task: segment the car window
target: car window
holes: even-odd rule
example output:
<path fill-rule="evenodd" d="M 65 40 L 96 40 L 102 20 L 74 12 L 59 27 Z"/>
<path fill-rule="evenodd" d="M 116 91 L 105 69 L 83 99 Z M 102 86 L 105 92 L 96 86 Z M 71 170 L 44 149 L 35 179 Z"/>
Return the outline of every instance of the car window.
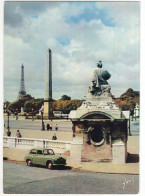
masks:
<path fill-rule="evenodd" d="M 54 153 L 54 151 L 52 150 L 48 150 L 48 154 L 53 155 Z"/>
<path fill-rule="evenodd" d="M 37 154 L 43 154 L 42 151 L 43 150 L 39 150 L 38 149 Z"/>
<path fill-rule="evenodd" d="M 38 151 L 34 149 L 30 151 L 30 154 L 36 154 L 37 152 Z"/>
<path fill-rule="evenodd" d="M 43 153 L 44 155 L 48 155 L 48 151 L 46 150 L 44 150 Z"/>
<path fill-rule="evenodd" d="M 47 149 L 43 151 L 43 154 L 46 155 L 54 155 L 54 151 L 50 149 L 51 150 L 47 150 Z"/>

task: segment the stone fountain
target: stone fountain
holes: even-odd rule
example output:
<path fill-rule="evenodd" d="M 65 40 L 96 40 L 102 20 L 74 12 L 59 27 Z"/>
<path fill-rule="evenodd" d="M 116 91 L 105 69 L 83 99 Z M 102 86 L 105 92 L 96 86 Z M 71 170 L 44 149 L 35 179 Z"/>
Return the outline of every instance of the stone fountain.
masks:
<path fill-rule="evenodd" d="M 97 69 L 93 73 L 92 79 L 88 89 L 88 93 L 86 99 L 78 109 L 74 111 L 71 111 L 69 116 L 72 120 L 73 126 L 73 134 L 74 138 L 71 149 L 71 153 L 70 158 L 76 161 L 82 161 L 108 162 L 125 163 L 127 158 L 127 141 L 128 133 L 127 120 L 120 109 L 115 103 L 112 98 L 111 88 L 107 81 L 111 76 L 109 72 L 103 69 L 102 63 L 100 60 L 97 65 Z"/>

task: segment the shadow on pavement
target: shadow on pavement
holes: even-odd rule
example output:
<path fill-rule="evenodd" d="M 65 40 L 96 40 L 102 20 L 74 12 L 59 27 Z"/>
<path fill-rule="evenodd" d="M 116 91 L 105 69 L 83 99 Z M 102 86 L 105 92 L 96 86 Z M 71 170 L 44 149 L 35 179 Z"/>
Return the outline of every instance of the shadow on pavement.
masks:
<path fill-rule="evenodd" d="M 8 160 L 8 158 L 7 157 L 3 157 L 3 160 Z"/>
<path fill-rule="evenodd" d="M 73 168 L 69 166 L 52 166 L 54 167 L 50 170 L 71 170 Z M 31 165 L 31 167 L 37 167 L 47 169 L 49 168 L 44 167 L 46 166 L 36 165 Z"/>
<path fill-rule="evenodd" d="M 127 162 L 128 163 L 138 163 L 139 161 L 139 154 L 132 154 L 128 153 Z"/>

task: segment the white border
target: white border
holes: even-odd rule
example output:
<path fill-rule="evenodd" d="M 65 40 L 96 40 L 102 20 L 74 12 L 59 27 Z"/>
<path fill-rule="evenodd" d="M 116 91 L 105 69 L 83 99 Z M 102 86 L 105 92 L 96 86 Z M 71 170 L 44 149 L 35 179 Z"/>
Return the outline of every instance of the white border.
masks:
<path fill-rule="evenodd" d="M 145 169 L 145 88 L 145 61 L 145 1 L 143 0 L 128 0 L 128 2 L 141 2 L 141 39 L 140 43 L 141 47 L 140 56 L 140 65 L 141 63 L 140 70 L 140 89 L 141 99 L 140 97 L 141 103 L 140 102 L 141 107 L 140 126 L 140 183 L 139 181 L 140 187 L 140 191 L 138 195 L 145 195 Z M 3 127 L 3 27 L 3 21 L 4 11 L 3 6 L 4 8 L 4 2 L 13 1 L 13 0 L 5 0 L 7 1 L 1 0 L 0 3 L 0 91 L 0 108 L 1 106 L 0 115 L 1 120 L 0 123 L 1 130 L 0 132 L 1 139 L 0 141 L 2 145 Z M 2 186 L 3 180 L 3 164 L 1 164 L 0 169 L 2 169 L 2 171 L 0 173 L 0 190 L 1 196 L 3 193 L 3 184 Z M 2 157 L 2 147 L 0 151 L 1 159 Z M 119 0 L 112 0 L 113 2 L 117 2 Z M 63 0 L 53 0 L 55 1 L 59 1 L 61 2 Z M 124 0 L 120 0 L 120 2 L 125 2 Z M 92 0 L 92 2 L 96 2 L 96 0 Z M 21 0 L 14 0 L 16 1 L 23 1 Z M 24 0 L 29 2 L 31 0 Z M 104 0 L 107 2 L 109 2 L 109 0 Z M 101 2 L 101 0 L 98 0 L 98 2 Z M 42 0 L 45 1 L 49 1 L 47 0 Z M 36 0 L 34 1 L 38 1 L 40 0 Z M 74 1 L 78 1 L 78 0 L 74 0 Z M 83 1 L 81 0 L 79 0 L 79 1 Z M 70 1 L 72 0 L 67 0 Z"/>

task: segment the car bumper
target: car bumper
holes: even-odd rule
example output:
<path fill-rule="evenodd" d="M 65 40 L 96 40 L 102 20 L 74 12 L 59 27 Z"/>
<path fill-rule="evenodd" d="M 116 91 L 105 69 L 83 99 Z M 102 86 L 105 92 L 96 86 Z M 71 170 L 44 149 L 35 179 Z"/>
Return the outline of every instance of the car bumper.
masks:
<path fill-rule="evenodd" d="M 60 164 L 54 163 L 53 165 L 63 166 L 67 164 L 66 163 L 62 164 Z"/>

